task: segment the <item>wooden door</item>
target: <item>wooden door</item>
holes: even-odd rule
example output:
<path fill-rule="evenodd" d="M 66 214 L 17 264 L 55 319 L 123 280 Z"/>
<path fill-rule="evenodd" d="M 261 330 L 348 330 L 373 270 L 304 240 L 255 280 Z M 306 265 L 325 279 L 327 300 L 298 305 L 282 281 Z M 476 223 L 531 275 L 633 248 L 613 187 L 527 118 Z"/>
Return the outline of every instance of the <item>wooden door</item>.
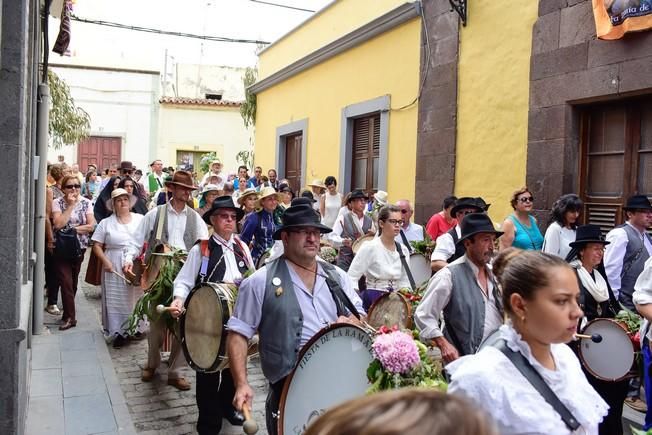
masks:
<path fill-rule="evenodd" d="M 352 190 L 359 189 L 369 193 L 376 192 L 378 188 L 379 156 L 380 152 L 380 114 L 377 113 L 373 115 L 360 118 L 354 120 L 353 133 L 353 148 L 352 153 L 353 161 L 351 166 L 352 170 L 351 178 L 352 182 Z"/>
<path fill-rule="evenodd" d="M 89 164 L 95 164 L 100 172 L 105 168 L 109 168 L 112 163 L 119 164 L 121 160 L 121 137 L 110 137 L 90 136 L 78 144 L 77 161 L 82 172 L 85 171 Z"/>
<path fill-rule="evenodd" d="M 301 181 L 302 171 L 301 166 L 302 134 L 296 134 L 294 135 L 286 136 L 285 143 L 285 178 L 288 179 L 290 186 L 297 196 L 301 188 Z"/>
<path fill-rule="evenodd" d="M 582 112 L 580 186 L 581 197 L 585 203 L 583 218 L 583 222 L 599 225 L 604 233 L 624 221 L 622 206 L 630 195 L 639 194 L 652 195 L 652 99 L 647 98 L 590 106 Z"/>

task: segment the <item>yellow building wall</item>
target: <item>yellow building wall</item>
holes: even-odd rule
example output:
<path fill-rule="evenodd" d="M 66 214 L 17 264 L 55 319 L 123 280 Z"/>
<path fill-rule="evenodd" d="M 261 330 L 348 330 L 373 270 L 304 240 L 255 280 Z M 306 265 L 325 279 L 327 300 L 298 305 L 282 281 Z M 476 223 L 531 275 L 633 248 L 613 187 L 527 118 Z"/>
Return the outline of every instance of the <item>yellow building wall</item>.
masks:
<path fill-rule="evenodd" d="M 367 23 L 402 4 L 409 3 L 405 0 L 338 0 L 317 13 L 274 43 L 260 54 L 258 76 L 262 79 L 312 52 L 360 27 L 363 23 Z"/>
<path fill-rule="evenodd" d="M 525 184 L 529 93 L 529 71 L 533 26 L 537 18 L 538 2 L 519 0 L 476 0 L 470 6 L 468 26 L 461 27 L 458 90 L 458 117 L 456 153 L 455 195 L 460 196 L 482 196 L 491 206 L 489 213 L 493 220 L 500 222 L 512 211 L 509 201 L 512 192 Z"/>
<path fill-rule="evenodd" d="M 258 94 L 255 140 L 255 163 L 265 168 L 275 167 L 277 127 L 303 119 L 308 119 L 306 151 L 307 155 L 305 181 L 309 182 L 314 178 L 323 178 L 331 174 L 339 179 L 341 112 L 344 107 L 385 95 L 390 95 L 392 109 L 411 103 L 417 95 L 419 83 L 419 63 L 420 19 L 414 19 L 365 43 L 297 75 Z M 387 185 L 391 201 L 403 198 L 414 200 L 417 127 L 417 104 L 401 111 L 391 110 L 389 117 L 388 153 L 389 157 Z"/>

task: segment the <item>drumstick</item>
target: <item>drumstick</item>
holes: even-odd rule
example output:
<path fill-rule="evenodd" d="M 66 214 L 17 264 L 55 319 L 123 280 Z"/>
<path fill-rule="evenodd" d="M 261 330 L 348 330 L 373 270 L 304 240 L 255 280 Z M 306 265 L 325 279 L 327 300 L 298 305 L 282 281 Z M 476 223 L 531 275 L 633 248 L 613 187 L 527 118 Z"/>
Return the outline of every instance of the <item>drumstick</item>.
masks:
<path fill-rule="evenodd" d="M 176 307 L 166 306 L 159 304 L 156 308 L 157 313 L 161 314 L 167 311 L 171 311 L 176 310 Z M 180 311 L 183 313 L 185 312 L 185 308 L 182 307 Z"/>
<path fill-rule="evenodd" d="M 124 276 L 117 272 L 118 271 L 113 270 L 112 273 L 113 273 L 124 280 L 126 282 L 129 284 L 131 284 L 131 282 Z"/>
<path fill-rule="evenodd" d="M 242 407 L 242 412 L 244 416 L 245 420 L 243 425 L 243 429 L 246 434 L 251 435 L 256 434 L 258 430 L 258 426 L 255 420 L 252 419 L 249 407 L 244 403 Z"/>
<path fill-rule="evenodd" d="M 599 334 L 585 335 L 587 334 L 574 334 L 575 338 L 580 339 L 589 339 L 595 343 L 600 343 L 603 339 L 601 335 Z"/>

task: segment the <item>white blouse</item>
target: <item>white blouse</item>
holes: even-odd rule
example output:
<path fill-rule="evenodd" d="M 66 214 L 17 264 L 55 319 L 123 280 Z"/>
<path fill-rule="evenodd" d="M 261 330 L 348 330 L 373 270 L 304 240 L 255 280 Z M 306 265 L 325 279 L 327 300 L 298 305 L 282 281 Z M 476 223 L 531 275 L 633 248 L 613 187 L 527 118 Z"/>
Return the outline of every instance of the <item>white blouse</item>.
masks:
<path fill-rule="evenodd" d="M 362 275 L 366 276 L 367 287 L 375 289 L 383 289 L 390 287 L 394 289 L 409 288 L 410 286 L 409 280 L 402 264 L 398 250 L 391 251 L 385 248 L 379 236 L 370 241 L 363 244 L 354 258 L 348 271 L 354 289 L 358 290 L 358 281 Z M 410 254 L 405 245 L 399 244 L 406 258 L 405 259 L 409 266 Z"/>
<path fill-rule="evenodd" d="M 565 259 L 571 250 L 570 244 L 576 240 L 576 230 L 561 226 L 558 222 L 552 222 L 546 230 L 542 251 L 546 253 L 552 254 Z"/>
<path fill-rule="evenodd" d="M 570 432 L 559 415 L 501 351 L 491 346 L 484 347 L 478 354 L 465 356 L 447 365 L 446 369 L 451 375 L 452 380 L 447 392 L 466 396 L 493 417 L 502 435 L 535 435 L 598 434 L 598 426 L 608 411 L 608 406 L 588 382 L 575 355 L 566 344 L 551 344 L 551 351 L 557 370 L 546 369 L 533 357 L 529 346 L 513 328 L 510 324 L 500 327 L 500 336 L 506 340 L 508 348 L 522 353 L 578 421 L 582 425 L 576 431 Z"/>

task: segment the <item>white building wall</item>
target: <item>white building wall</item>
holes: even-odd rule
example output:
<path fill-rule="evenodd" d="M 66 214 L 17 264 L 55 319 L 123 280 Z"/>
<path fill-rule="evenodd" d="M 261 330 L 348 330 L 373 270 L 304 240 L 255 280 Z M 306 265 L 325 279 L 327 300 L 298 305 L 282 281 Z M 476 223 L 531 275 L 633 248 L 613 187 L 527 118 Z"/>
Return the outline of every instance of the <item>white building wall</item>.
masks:
<path fill-rule="evenodd" d="M 162 159 L 165 165 L 172 165 L 176 161 L 177 151 L 207 152 L 215 151 L 223 162 L 224 166 L 224 172 L 234 172 L 239 164 L 235 158 L 238 152 L 244 150 L 252 150 L 253 133 L 251 129 L 245 129 L 238 107 L 175 105 L 163 104 L 160 109 L 159 148 L 158 158 Z"/>
<path fill-rule="evenodd" d="M 81 67 L 53 67 L 52 70 L 67 83 L 77 106 L 89 113 L 91 120 L 90 136 L 117 136 L 122 138 L 121 159 L 132 161 L 137 167 L 147 170 L 151 156 L 156 155 L 158 124 L 159 72 L 142 72 L 89 69 Z M 50 146 L 48 157 L 49 162 L 56 162 L 59 155 L 63 155 L 67 164 L 77 163 L 77 145 L 73 144 L 57 150 Z"/>

